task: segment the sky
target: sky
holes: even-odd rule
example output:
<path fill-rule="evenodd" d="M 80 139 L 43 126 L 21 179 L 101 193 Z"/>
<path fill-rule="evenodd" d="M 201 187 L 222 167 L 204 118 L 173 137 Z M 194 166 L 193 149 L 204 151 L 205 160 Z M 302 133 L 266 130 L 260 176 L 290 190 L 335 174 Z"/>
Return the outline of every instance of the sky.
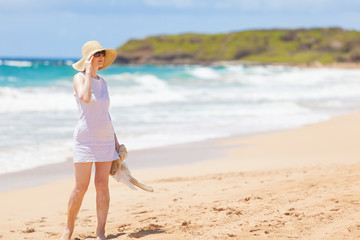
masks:
<path fill-rule="evenodd" d="M 340 27 L 351 30 L 360 30 L 360 0 L 95 0 L 0 0 L 0 57 L 68 58 L 81 58 L 81 46 L 88 40 L 98 40 L 104 48 L 117 48 L 131 39 L 163 34 L 200 33 L 224 33 L 256 29 L 263 29 L 284 28 L 289 29 L 319 27 Z"/>

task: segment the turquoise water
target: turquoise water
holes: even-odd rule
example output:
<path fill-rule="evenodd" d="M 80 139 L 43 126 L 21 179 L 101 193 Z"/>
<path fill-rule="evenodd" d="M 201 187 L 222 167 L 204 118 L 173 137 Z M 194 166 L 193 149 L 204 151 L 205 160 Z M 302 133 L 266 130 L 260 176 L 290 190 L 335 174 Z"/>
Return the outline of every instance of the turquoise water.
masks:
<path fill-rule="evenodd" d="M 209 66 L 125 66 L 114 65 L 98 73 L 108 81 L 111 103 L 110 113 L 120 142 L 125 144 L 129 150 L 140 149 L 228 136 L 240 134 L 248 134 L 281 129 L 293 128 L 329 119 L 333 116 L 348 112 L 360 106 L 360 70 L 324 69 L 302 69 L 286 67 L 227 65 L 215 67 Z M 19 60 L 1 59 L 0 64 L 0 174 L 63 161 L 72 156 L 72 137 L 78 116 L 72 88 L 72 77 L 77 72 L 70 67 L 74 60 L 59 59 L 47 60 L 23 59 Z"/>

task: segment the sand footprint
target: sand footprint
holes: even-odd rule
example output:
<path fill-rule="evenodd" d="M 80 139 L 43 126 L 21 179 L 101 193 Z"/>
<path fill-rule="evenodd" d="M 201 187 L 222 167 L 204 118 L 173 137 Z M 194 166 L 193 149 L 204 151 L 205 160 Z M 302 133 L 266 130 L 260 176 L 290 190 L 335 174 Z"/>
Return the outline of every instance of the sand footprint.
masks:
<path fill-rule="evenodd" d="M 158 218 L 156 217 L 150 217 L 146 218 L 138 221 L 141 222 L 142 222 L 150 220 L 155 220 Z"/>
<path fill-rule="evenodd" d="M 139 238 L 147 236 L 153 234 L 158 234 L 166 232 L 164 231 L 166 230 L 162 230 L 163 226 L 156 224 L 149 224 L 148 226 L 140 229 L 136 232 L 132 233 L 129 234 L 130 237 L 135 238 Z"/>
<path fill-rule="evenodd" d="M 27 228 L 26 230 L 22 230 L 22 233 L 30 233 L 35 232 L 35 228 Z"/>
<path fill-rule="evenodd" d="M 213 207 L 213 209 L 215 212 L 219 212 L 226 211 L 226 214 L 229 215 L 235 215 L 240 216 L 238 215 L 243 215 L 243 212 L 240 210 L 234 209 L 236 208 L 228 207 L 224 208 L 220 207 L 219 208 L 215 207 Z"/>
<path fill-rule="evenodd" d="M 138 212 L 133 212 L 132 214 L 136 215 L 140 214 L 144 214 L 149 212 L 153 212 L 151 211 L 144 211 L 146 210 Z"/>
<path fill-rule="evenodd" d="M 118 227 L 118 232 L 124 232 L 127 228 L 128 227 L 132 224 L 123 224 L 119 226 Z"/>
<path fill-rule="evenodd" d="M 90 218 L 93 216 L 89 216 L 83 219 L 81 219 L 81 226 L 83 227 L 90 226 L 92 222 L 92 220 Z"/>

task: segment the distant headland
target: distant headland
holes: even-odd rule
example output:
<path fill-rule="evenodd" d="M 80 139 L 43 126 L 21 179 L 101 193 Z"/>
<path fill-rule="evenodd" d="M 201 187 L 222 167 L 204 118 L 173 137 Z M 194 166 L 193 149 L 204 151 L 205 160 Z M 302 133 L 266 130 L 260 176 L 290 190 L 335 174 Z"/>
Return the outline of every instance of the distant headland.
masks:
<path fill-rule="evenodd" d="M 116 62 L 120 64 L 152 64 L 156 65 L 171 64 L 211 64 L 224 61 L 233 61 L 251 64 L 314 64 L 352 64 L 360 62 L 360 32 L 338 28 L 314 28 L 310 29 L 296 29 L 290 30 L 284 29 L 262 30 L 253 30 L 223 34 L 201 34 L 191 33 L 175 35 L 166 35 L 152 36 L 142 39 L 132 39 L 116 49 L 118 54 Z"/>

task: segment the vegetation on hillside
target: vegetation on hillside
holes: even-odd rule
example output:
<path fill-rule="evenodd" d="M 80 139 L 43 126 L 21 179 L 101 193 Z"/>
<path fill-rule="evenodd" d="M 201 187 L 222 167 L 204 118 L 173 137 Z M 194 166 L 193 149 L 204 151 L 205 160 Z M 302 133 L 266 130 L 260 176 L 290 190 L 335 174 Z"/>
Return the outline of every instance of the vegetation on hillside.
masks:
<path fill-rule="evenodd" d="M 262 63 L 309 63 L 318 62 L 323 63 L 346 62 L 360 62 L 360 32 L 344 30 L 340 28 L 315 28 L 313 29 L 304 29 L 286 30 L 282 29 L 266 30 L 257 30 L 238 32 L 234 32 L 226 34 L 194 34 L 194 33 L 175 35 L 171 35 L 151 36 L 144 39 L 132 39 L 117 49 L 118 55 L 117 61 L 121 63 L 142 64 L 164 64 L 209 63 L 219 61 L 230 61 L 237 60 Z"/>

